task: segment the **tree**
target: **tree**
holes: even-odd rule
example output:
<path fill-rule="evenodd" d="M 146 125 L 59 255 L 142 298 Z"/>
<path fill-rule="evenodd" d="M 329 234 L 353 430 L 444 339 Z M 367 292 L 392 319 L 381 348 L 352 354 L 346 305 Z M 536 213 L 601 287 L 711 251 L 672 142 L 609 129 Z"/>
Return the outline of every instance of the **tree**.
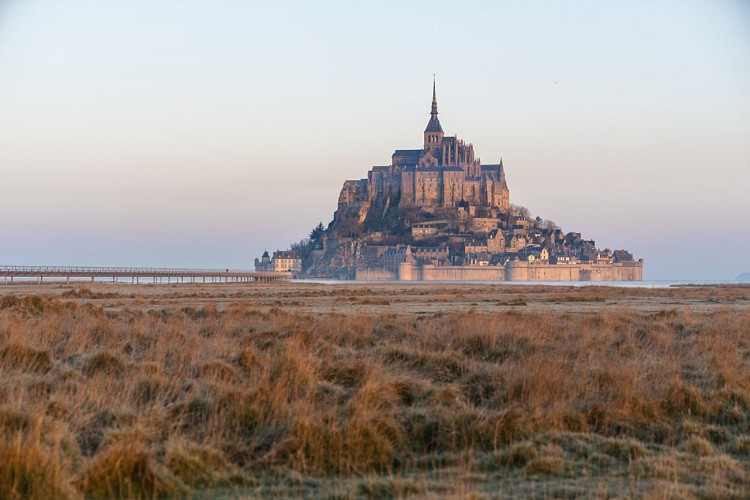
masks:
<path fill-rule="evenodd" d="M 305 258 L 309 252 L 311 248 L 310 241 L 309 239 L 303 239 L 296 243 L 291 243 L 290 250 L 298 254 L 301 258 Z"/>
<path fill-rule="evenodd" d="M 529 209 L 523 206 L 512 204 L 511 203 L 511 208 L 512 212 L 515 212 L 520 216 L 524 218 L 529 219 L 531 218 L 531 213 Z"/>
<path fill-rule="evenodd" d="M 325 230 L 325 228 L 322 222 L 321 222 L 311 231 L 310 236 L 310 240 L 316 240 L 320 238 L 324 234 Z"/>

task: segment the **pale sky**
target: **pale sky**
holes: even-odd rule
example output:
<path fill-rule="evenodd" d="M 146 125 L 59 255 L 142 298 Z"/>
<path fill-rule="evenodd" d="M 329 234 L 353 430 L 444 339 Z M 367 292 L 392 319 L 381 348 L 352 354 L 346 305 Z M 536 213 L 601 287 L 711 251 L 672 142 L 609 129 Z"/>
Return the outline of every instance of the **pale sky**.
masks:
<path fill-rule="evenodd" d="M 446 133 L 470 141 L 485 164 L 504 160 L 512 201 L 608 248 L 625 248 L 646 261 L 645 279 L 730 279 L 750 269 L 750 4 L 744 0 L 457 2 L 332 2 L 0 0 L 0 264 L 248 268 L 264 249 L 283 248 L 305 236 L 320 221 L 330 223 L 344 179 L 364 178 L 370 166 L 388 164 L 394 148 L 419 148 L 429 115 L 433 72 L 437 74 L 439 116 Z"/>

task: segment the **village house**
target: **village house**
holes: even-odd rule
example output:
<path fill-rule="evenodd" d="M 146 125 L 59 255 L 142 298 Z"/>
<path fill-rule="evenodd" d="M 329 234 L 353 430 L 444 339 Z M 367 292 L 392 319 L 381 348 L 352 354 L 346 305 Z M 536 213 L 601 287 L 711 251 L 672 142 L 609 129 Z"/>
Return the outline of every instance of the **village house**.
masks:
<path fill-rule="evenodd" d="M 501 230 L 500 229 L 496 229 L 488 233 L 487 242 L 487 251 L 493 254 L 496 254 L 505 252 L 506 244 L 505 239 Z"/>
<path fill-rule="evenodd" d="M 302 270 L 302 260 L 295 252 L 286 250 L 281 250 L 274 252 L 272 260 L 273 264 L 273 270 L 276 272 L 285 272 L 300 273 Z"/>
<path fill-rule="evenodd" d="M 445 263 L 445 261 L 449 259 L 449 248 L 447 247 L 412 247 L 412 254 L 415 258 L 424 263 L 431 263 L 435 265 L 439 265 Z"/>
<path fill-rule="evenodd" d="M 465 261 L 468 265 L 473 265 L 482 267 L 490 265 L 491 256 L 486 252 L 467 254 Z"/>
<path fill-rule="evenodd" d="M 479 241 L 472 241 L 464 244 L 464 254 L 475 254 L 485 252 L 485 253 L 489 251 L 488 247 L 487 242 Z"/>
<path fill-rule="evenodd" d="M 416 224 L 411 227 L 411 232 L 413 237 L 419 238 L 431 235 L 436 234 L 438 230 L 434 225 L 428 224 Z"/>

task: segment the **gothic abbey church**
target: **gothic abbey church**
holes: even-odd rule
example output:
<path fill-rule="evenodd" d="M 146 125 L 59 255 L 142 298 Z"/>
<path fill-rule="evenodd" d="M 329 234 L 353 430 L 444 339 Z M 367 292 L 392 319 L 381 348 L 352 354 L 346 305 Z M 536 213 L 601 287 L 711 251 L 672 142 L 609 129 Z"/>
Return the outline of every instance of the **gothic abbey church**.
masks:
<path fill-rule="evenodd" d="M 445 137 L 438 115 L 435 85 L 433 81 L 433 94 L 431 116 L 424 132 L 423 149 L 405 150 L 395 150 L 389 166 L 375 166 L 369 171 L 367 179 L 345 181 L 339 199 L 337 217 L 352 217 L 351 209 L 357 209 L 362 221 L 371 206 L 386 206 L 404 208 L 411 207 L 432 208 L 468 205 L 493 208 L 505 213 L 509 208 L 509 192 L 502 163 L 484 165 L 475 157 L 473 145 L 468 144 L 454 136 Z"/>
<path fill-rule="evenodd" d="M 635 261 L 629 252 L 622 250 L 597 249 L 594 240 L 584 240 L 578 232 L 565 233 L 554 222 L 538 217 L 531 219 L 527 210 L 511 207 L 503 163 L 483 164 L 475 155 L 473 145 L 445 135 L 439 120 L 435 87 L 433 82 L 432 106 L 421 149 L 395 151 L 388 166 L 373 166 L 366 179 L 344 181 L 332 223 L 325 229 L 320 225 L 305 244 L 300 244 L 301 273 L 306 276 L 364 280 L 478 281 L 594 281 L 642 279 L 643 260 Z"/>

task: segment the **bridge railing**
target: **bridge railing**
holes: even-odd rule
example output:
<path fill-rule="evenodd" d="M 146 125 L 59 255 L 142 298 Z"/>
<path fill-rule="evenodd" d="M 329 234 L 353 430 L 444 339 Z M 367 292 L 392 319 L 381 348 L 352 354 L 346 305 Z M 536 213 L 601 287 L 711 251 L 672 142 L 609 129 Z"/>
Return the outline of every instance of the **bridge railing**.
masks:
<path fill-rule="evenodd" d="M 115 283 L 118 278 L 130 278 L 137 283 L 138 278 L 142 278 L 162 281 L 166 277 L 168 284 L 171 278 L 183 280 L 188 279 L 193 282 L 197 279 L 209 279 L 213 282 L 249 282 L 253 281 L 266 282 L 277 282 L 292 278 L 292 272 L 275 272 L 271 271 L 261 272 L 247 270 L 227 269 L 165 268 L 135 267 L 98 267 L 76 266 L 34 266 L 0 265 L 0 275 L 3 279 L 3 284 L 13 283 L 14 278 L 24 279 L 36 278 L 40 285 L 45 278 L 65 278 L 67 282 L 76 278 L 89 278 L 93 281 L 97 278 L 112 278 Z"/>
<path fill-rule="evenodd" d="M 178 273 L 182 274 L 189 273 L 205 274 L 210 273 L 242 273 L 255 272 L 250 270 L 228 269 L 210 269 L 188 268 L 159 268 L 137 267 L 93 267 L 71 266 L 16 266 L 0 265 L 0 272 L 7 273 L 17 272 L 26 273 L 64 273 L 68 272 L 73 273 L 93 273 L 97 274 L 108 273 L 130 273 L 141 274 L 156 273 L 160 274 L 169 273 Z"/>

